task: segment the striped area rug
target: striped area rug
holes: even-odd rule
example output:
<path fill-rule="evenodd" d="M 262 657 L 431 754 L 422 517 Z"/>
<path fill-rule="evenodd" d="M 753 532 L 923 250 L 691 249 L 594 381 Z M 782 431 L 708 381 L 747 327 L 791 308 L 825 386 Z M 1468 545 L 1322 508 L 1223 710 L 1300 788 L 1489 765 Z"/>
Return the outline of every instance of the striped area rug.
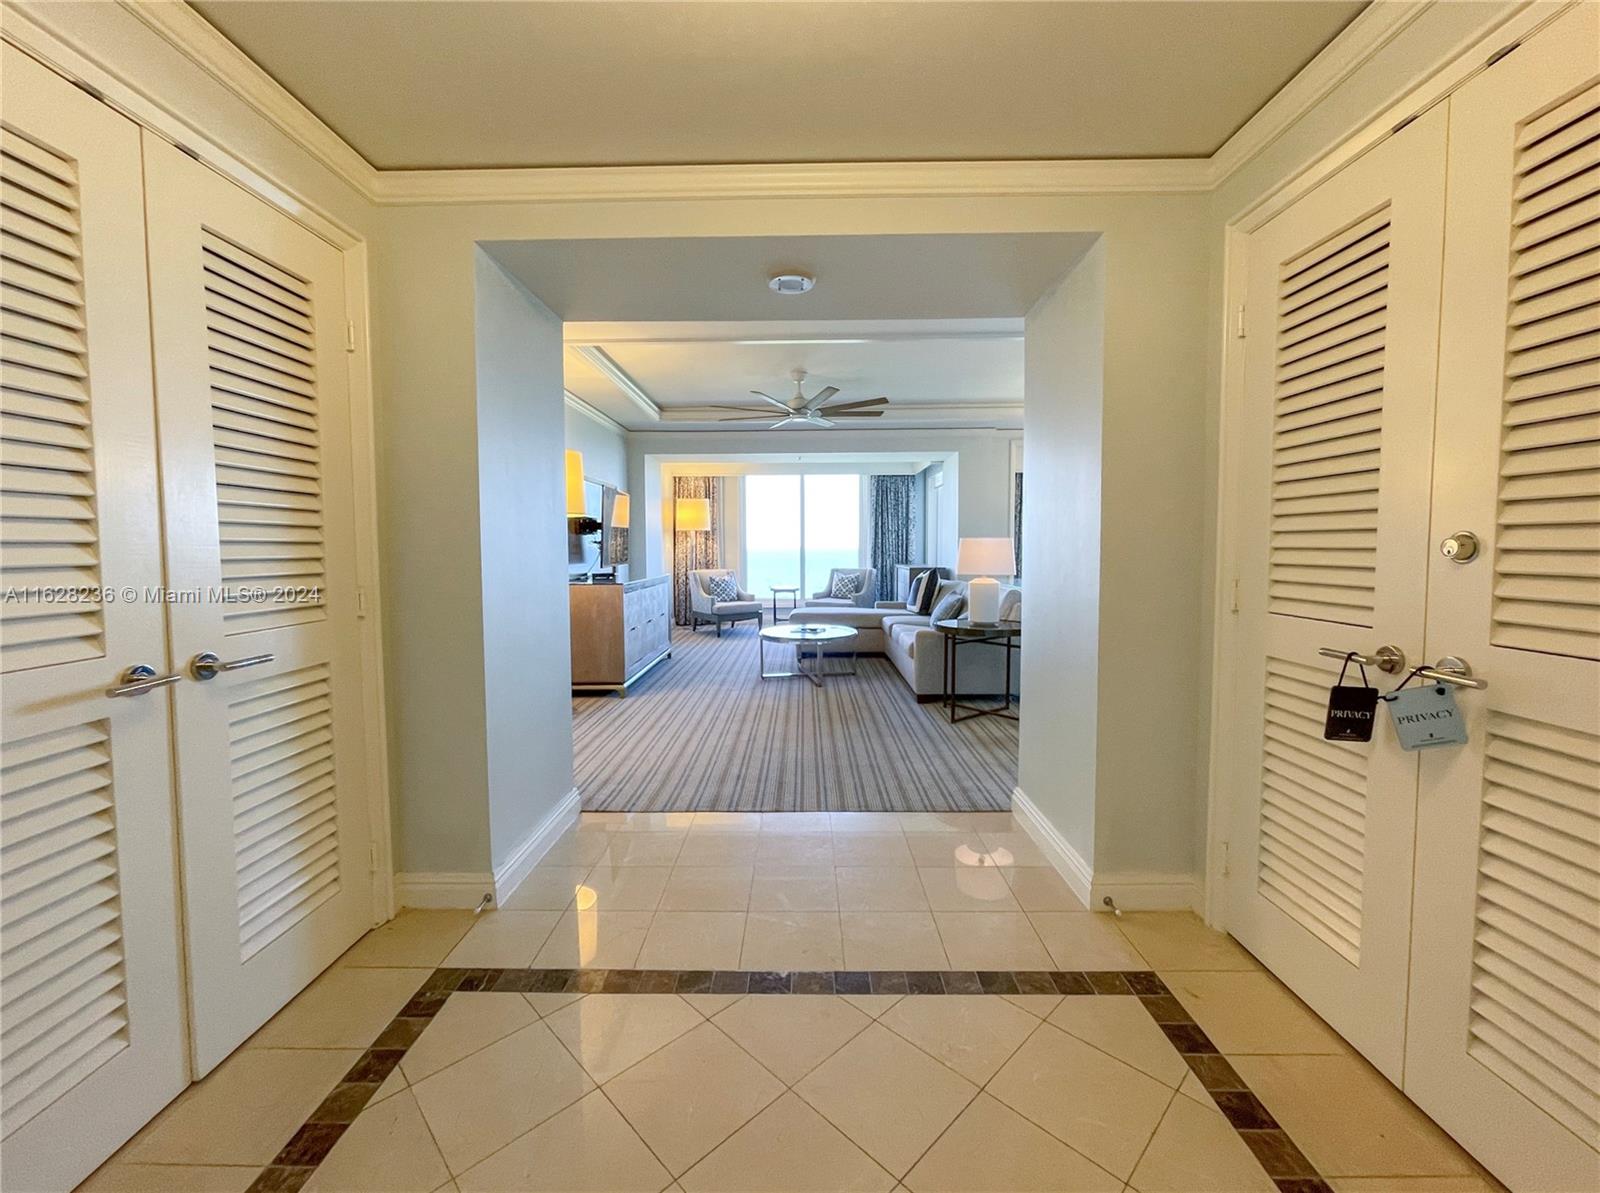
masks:
<path fill-rule="evenodd" d="M 586 811 L 710 810 L 747 811 L 976 811 L 1008 809 L 1016 774 L 1017 722 L 987 717 L 952 725 L 942 704 L 921 704 L 887 658 L 861 657 L 855 676 L 829 676 L 821 689 L 802 679 L 758 679 L 756 633 L 747 622 L 717 637 L 709 631 L 674 630 L 674 653 L 619 699 L 616 695 L 574 697 L 575 772 Z M 791 670 L 790 651 L 768 643 L 768 667 Z"/>

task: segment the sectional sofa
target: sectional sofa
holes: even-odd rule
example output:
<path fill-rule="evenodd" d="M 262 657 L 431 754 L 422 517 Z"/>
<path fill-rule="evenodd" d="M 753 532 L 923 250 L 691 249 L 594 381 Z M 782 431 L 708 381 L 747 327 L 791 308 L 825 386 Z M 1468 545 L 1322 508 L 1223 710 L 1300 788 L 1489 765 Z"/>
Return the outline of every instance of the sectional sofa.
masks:
<path fill-rule="evenodd" d="M 872 609 L 803 606 L 788 617 L 791 623 L 844 625 L 858 630 L 857 653 L 882 653 L 896 667 L 920 702 L 932 702 L 945 697 L 945 636 L 931 626 L 931 617 L 910 613 L 903 602 L 878 602 Z M 962 646 L 958 674 L 958 695 L 1000 696 L 1005 683 L 1004 647 L 970 642 Z M 1001 585 L 1001 617 L 1007 619 L 1021 619 L 1021 588 L 1009 585 Z M 1012 657 L 1011 694 L 1020 691 L 1020 659 Z M 965 595 L 965 582 L 955 581 L 954 586 Z"/>

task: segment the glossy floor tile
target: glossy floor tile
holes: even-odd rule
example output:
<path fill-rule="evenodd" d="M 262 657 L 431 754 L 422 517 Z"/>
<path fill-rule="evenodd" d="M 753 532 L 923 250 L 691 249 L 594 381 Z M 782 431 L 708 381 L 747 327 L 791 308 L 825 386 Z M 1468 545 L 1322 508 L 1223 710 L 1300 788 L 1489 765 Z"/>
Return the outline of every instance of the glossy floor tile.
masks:
<path fill-rule="evenodd" d="M 498 911 L 407 912 L 368 935 L 204 1081 L 183 1095 L 83 1186 L 87 1193 L 244 1193 L 257 1178 L 319 1193 L 553 1191 L 573 1193 L 830 1193 L 835 1190 L 989 1193 L 1271 1193 L 1275 1187 L 1240 1124 L 1262 1123 L 1260 1146 L 1320 1174 L 1336 1193 L 1503 1193 L 1460 1149 L 1237 944 L 1188 913 L 1091 914 L 1008 814 L 653 813 L 586 816 L 560 839 Z M 1217 1050 L 1186 1057 L 1176 1042 Z M 368 1051 L 382 1034 L 397 1046 Z"/>

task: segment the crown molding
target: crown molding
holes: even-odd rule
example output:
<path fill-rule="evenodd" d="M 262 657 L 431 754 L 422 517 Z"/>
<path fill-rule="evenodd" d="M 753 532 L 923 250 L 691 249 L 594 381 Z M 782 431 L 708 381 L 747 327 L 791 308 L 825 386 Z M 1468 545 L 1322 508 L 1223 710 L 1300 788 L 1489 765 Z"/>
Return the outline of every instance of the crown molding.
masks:
<path fill-rule="evenodd" d="M 712 343 L 738 345 L 824 345 L 944 341 L 985 342 L 1020 342 L 1025 338 L 1021 318 L 985 318 L 953 320 L 825 320 L 809 324 L 771 320 L 690 322 L 573 321 L 562 324 L 566 347 L 585 345 L 694 345 Z"/>
<path fill-rule="evenodd" d="M 627 427 L 569 390 L 564 390 L 564 402 L 567 407 L 587 417 L 606 429 L 625 434 L 629 432 Z"/>
<path fill-rule="evenodd" d="M 914 162 L 593 167 L 508 169 L 379 170 L 182 0 L 116 0 L 121 7 L 368 200 L 379 205 L 528 204 L 762 198 L 953 198 L 1206 193 L 1260 154 L 1439 0 L 1375 0 L 1209 158 L 1177 159 Z M 12 25 L 6 37 L 28 49 L 32 39 Z"/>
<path fill-rule="evenodd" d="M 1208 160 L 1208 183 L 1213 188 L 1258 156 L 1428 10 L 1437 0 L 1375 0 L 1243 125 Z"/>
<path fill-rule="evenodd" d="M 289 138 L 369 200 L 375 197 L 380 172 L 333 130 L 183 0 L 117 0 L 121 6 Z"/>
<path fill-rule="evenodd" d="M 966 401 L 958 403 L 918 403 L 896 402 L 885 408 L 882 418 L 868 423 L 851 419 L 840 423 L 855 429 L 914 429 L 905 425 L 906 419 L 937 424 L 941 421 L 994 420 L 1021 422 L 1024 412 L 1023 404 L 1015 399 L 1001 399 L 994 401 Z M 664 408 L 660 417 L 663 424 L 680 423 L 718 423 L 727 421 L 727 411 L 715 407 L 686 406 Z M 747 413 L 753 415 L 763 414 L 760 409 L 752 405 Z M 774 421 L 784 416 L 774 409 L 771 414 Z M 760 427 L 745 427 L 744 430 L 759 431 Z"/>
<path fill-rule="evenodd" d="M 373 200 L 382 205 L 594 202 L 769 198 L 984 197 L 1203 192 L 1211 187 L 1207 159 L 909 162 L 591 167 L 531 169 L 380 171 Z"/>
<path fill-rule="evenodd" d="M 576 344 L 567 346 L 602 373 L 653 421 L 660 421 L 663 416 L 662 407 L 601 347 L 591 344 Z"/>

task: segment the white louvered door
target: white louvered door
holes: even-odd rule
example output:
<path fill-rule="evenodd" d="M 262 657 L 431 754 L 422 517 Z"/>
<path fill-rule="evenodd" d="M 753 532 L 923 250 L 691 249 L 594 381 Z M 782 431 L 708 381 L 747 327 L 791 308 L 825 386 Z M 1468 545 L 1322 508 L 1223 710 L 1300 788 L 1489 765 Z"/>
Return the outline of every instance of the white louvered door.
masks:
<path fill-rule="evenodd" d="M 1470 727 L 1467 747 L 1431 751 L 1422 759 L 1407 1092 L 1514 1189 L 1544 1192 L 1600 1189 L 1600 197 L 1600 8 L 1583 4 L 1462 89 L 1451 101 L 1450 215 L 1447 228 L 1433 541 L 1465 529 L 1482 539 L 1482 552 L 1468 564 L 1452 563 L 1431 550 L 1428 659 L 1459 655 L 1490 687 L 1459 697 Z"/>
<path fill-rule="evenodd" d="M 225 664 L 261 660 L 176 689 L 176 737 L 195 1068 L 205 1073 L 347 948 L 371 923 L 371 876 L 354 566 L 354 521 L 342 255 L 323 240 L 156 138 L 146 136 L 146 174 L 157 395 L 170 587 L 202 597 L 169 606 L 173 654 L 182 664 L 211 651 Z"/>
<path fill-rule="evenodd" d="M 4 693 L 0 756 L 0 1187 L 28 1192 L 70 1189 L 186 1085 L 167 689 L 112 699 L 105 693 L 133 663 L 168 670 L 162 607 L 149 593 L 162 582 L 138 129 L 12 48 L 4 46 L 0 120 L 0 548 L 0 686 Z"/>
<path fill-rule="evenodd" d="M 1238 723 L 1246 734 L 1230 841 L 1229 930 L 1383 1071 L 1398 1080 L 1402 1063 L 1416 780 L 1415 756 L 1401 753 L 1382 724 L 1373 743 L 1357 745 L 1322 740 L 1327 694 L 1339 665 L 1318 657 L 1319 646 L 1370 653 L 1387 643 L 1414 655 L 1422 645 L 1426 592 L 1424 580 L 1442 231 L 1445 115 L 1426 115 L 1311 192 L 1252 235 L 1249 247 L 1245 403 L 1240 474 L 1230 482 L 1242 486 Z"/>

